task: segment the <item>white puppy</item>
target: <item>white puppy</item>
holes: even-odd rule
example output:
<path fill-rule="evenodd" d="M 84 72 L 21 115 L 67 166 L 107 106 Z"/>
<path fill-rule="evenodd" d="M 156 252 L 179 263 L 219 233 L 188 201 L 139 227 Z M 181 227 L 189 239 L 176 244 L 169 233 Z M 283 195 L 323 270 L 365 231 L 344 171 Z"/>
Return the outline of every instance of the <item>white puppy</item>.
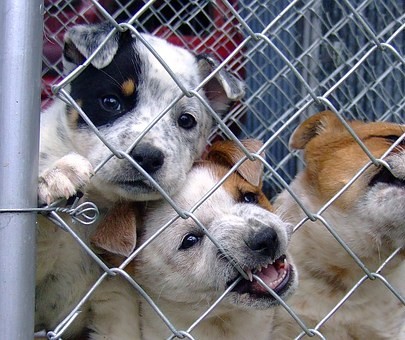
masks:
<path fill-rule="evenodd" d="M 397 290 L 404 302 L 405 292 L 405 154 L 402 141 L 385 159 L 392 170 L 372 165 L 330 206 L 322 213 L 322 217 L 372 273 L 398 248 L 402 249 L 384 268 L 380 274 Z M 308 221 L 299 228 L 292 238 L 290 248 L 300 274 L 300 284 L 295 295 L 288 302 L 309 328 L 314 328 L 366 274 L 332 235 L 319 218 L 314 222 Z M 292 135 L 290 143 L 293 148 L 304 150 L 306 167 L 291 184 L 291 189 L 309 212 L 315 213 L 361 170 L 371 160 L 333 113 L 326 111 L 313 116 L 303 123 Z M 405 321 L 405 305 L 378 279 L 362 282 L 345 303 L 318 329 L 327 339 L 404 339 L 405 334 L 399 335 L 399 330 Z M 405 126 L 384 122 L 366 123 L 352 120 L 350 126 L 374 156 L 380 158 L 405 131 Z M 277 213 L 288 222 L 297 224 L 307 216 L 286 190 L 277 199 L 275 203 Z M 277 311 L 275 339 L 290 339 L 296 337 L 303 329 L 281 308 Z"/>
<path fill-rule="evenodd" d="M 286 251 L 292 227 L 282 222 L 272 211 L 272 207 L 261 190 L 262 165 L 259 161 L 246 161 L 206 200 L 192 214 L 207 230 L 198 225 L 193 218 L 184 219 L 178 218 L 158 235 L 152 242 L 139 252 L 127 270 L 149 295 L 177 331 L 188 331 L 194 339 L 269 339 L 272 327 L 273 311 L 278 302 L 256 278 L 261 280 L 282 298 L 288 297 L 296 286 L 296 274 Z M 217 142 L 208 153 L 208 161 L 196 163 L 187 178 L 187 184 L 172 198 L 182 211 L 188 211 L 224 177 L 230 169 L 245 154 L 232 142 Z M 117 339 L 126 339 L 125 334 L 132 334 L 132 339 L 165 339 L 173 333 L 146 301 L 133 290 L 139 315 L 137 322 L 121 329 L 122 333 L 115 334 Z M 139 248 L 165 224 L 177 215 L 166 201 L 155 201 L 147 204 L 143 223 L 139 224 Z M 227 293 L 222 301 L 200 322 L 195 327 L 189 328 L 235 281 L 241 280 Z M 249 140 L 244 143 L 251 152 L 257 151 L 261 143 Z M 242 279 L 236 265 L 251 279 Z M 111 311 L 106 311 L 101 320 L 105 320 Z M 95 322 L 96 327 L 103 327 L 102 322 Z M 221 250 L 213 243 L 212 238 L 221 246 Z M 121 308 L 127 311 L 130 301 Z"/>

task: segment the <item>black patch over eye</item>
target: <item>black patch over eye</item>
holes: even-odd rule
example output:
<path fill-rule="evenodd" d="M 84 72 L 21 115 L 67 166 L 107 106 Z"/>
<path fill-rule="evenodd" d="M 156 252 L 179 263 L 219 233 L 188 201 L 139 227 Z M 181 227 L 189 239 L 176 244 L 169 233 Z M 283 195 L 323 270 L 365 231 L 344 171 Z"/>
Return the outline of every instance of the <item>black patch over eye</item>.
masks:
<path fill-rule="evenodd" d="M 258 195 L 256 193 L 250 192 L 245 192 L 247 193 L 242 193 L 241 198 L 242 203 L 255 204 L 259 203 L 258 202 Z"/>
<path fill-rule="evenodd" d="M 179 250 L 185 250 L 193 246 L 199 242 L 201 238 L 201 237 L 194 234 L 188 234 L 183 238 L 180 248 L 179 246 Z"/>
<path fill-rule="evenodd" d="M 183 128 L 187 130 L 194 128 L 197 124 L 195 117 L 188 113 L 183 113 L 179 116 L 178 121 L 178 125 Z"/>
<path fill-rule="evenodd" d="M 116 96 L 112 95 L 108 95 L 100 98 L 100 103 L 103 109 L 104 109 L 109 112 L 113 112 L 114 113 L 123 111 L 122 110 L 122 106 L 120 101 Z"/>

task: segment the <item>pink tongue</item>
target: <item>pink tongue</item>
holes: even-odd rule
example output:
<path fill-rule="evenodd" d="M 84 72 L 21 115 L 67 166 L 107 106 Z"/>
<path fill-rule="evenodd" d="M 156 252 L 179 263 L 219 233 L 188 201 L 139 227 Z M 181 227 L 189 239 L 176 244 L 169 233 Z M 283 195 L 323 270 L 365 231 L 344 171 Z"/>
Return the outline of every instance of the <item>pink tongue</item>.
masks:
<path fill-rule="evenodd" d="M 276 288 L 274 283 L 273 282 L 278 279 L 279 275 L 279 274 L 273 265 L 269 265 L 268 268 L 263 268 L 260 272 L 256 273 L 255 274 L 261 278 L 268 287 L 273 289 Z M 252 287 L 255 291 L 263 293 L 267 292 L 267 289 L 265 288 L 256 281 L 252 282 Z"/>
<path fill-rule="evenodd" d="M 279 275 L 279 274 L 275 268 L 271 265 L 269 265 L 268 268 L 264 268 L 258 273 L 257 274 L 266 284 L 271 282 L 277 279 Z"/>

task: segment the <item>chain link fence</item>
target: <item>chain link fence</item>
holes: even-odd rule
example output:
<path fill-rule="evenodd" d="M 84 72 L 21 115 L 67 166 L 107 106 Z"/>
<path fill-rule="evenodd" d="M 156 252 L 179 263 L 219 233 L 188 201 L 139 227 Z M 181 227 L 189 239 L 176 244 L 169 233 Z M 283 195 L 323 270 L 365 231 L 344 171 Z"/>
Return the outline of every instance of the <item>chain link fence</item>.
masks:
<path fill-rule="evenodd" d="M 63 78 L 61 57 L 63 44 L 63 35 L 69 27 L 81 23 L 93 23 L 109 20 L 116 24 L 129 22 L 139 32 L 149 32 L 196 53 L 209 53 L 215 56 L 246 83 L 246 96 L 232 108 L 212 132 L 210 139 L 225 138 L 256 138 L 264 141 L 266 157 L 264 187 L 267 196 L 272 198 L 284 188 L 304 165 L 299 153 L 291 152 L 288 148 L 289 137 L 299 123 L 316 112 L 330 109 L 350 119 L 389 121 L 404 124 L 405 90 L 405 10 L 403 1 L 353 0 L 334 1 L 328 0 L 288 1 L 284 0 L 264 1 L 203 1 L 163 0 L 149 1 L 113 0 L 45 0 L 43 65 L 42 70 L 42 106 L 46 107 L 52 100 L 52 86 L 59 84 Z M 51 338 L 63 337 L 63 332 L 88 297 L 84 295 L 77 307 L 57 328 L 47 335 Z M 399 308 L 405 308 L 404 297 L 400 292 L 396 292 Z M 94 254 L 94 261 L 111 273 Z M 330 313 L 340 313 L 340 306 L 336 306 Z M 96 290 L 101 281 L 97 281 L 92 288 Z M 310 334 L 309 329 L 304 325 L 304 333 Z M 61 88 L 56 85 L 56 95 Z"/>

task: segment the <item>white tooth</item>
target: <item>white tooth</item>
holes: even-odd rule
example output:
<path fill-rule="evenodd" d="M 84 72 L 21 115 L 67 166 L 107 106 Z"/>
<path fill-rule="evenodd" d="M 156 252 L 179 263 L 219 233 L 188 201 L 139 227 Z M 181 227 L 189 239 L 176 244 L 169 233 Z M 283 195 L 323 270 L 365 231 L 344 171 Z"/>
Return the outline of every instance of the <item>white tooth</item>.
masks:
<path fill-rule="evenodd" d="M 269 264 L 264 265 L 263 267 L 267 269 Z"/>
<path fill-rule="evenodd" d="M 249 268 L 248 270 L 247 268 L 246 273 L 248 277 L 251 282 L 253 281 L 253 277 L 252 272 Z"/>
<path fill-rule="evenodd" d="M 259 265 L 256 270 L 256 272 L 261 272 L 262 268 L 262 267 L 263 266 Z"/>
<path fill-rule="evenodd" d="M 281 275 L 282 276 L 272 282 L 271 283 L 271 288 L 274 289 L 285 279 L 287 272 L 288 271 L 283 271 Z"/>

